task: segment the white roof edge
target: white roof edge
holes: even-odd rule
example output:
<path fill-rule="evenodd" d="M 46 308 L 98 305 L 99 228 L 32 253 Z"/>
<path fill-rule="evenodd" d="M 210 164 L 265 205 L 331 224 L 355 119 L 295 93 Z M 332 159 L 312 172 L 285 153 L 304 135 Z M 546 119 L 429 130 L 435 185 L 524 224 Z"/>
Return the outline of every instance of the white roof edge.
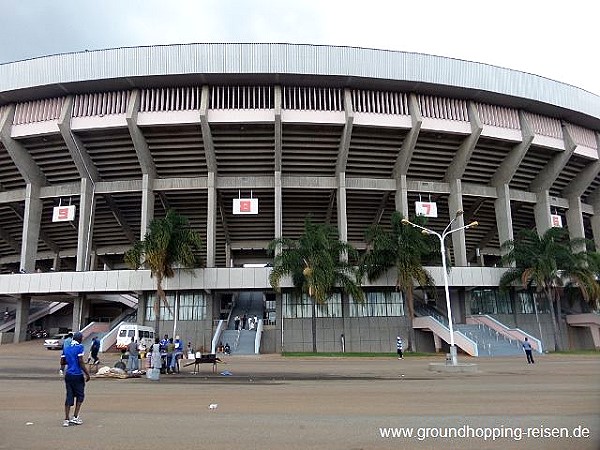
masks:
<path fill-rule="evenodd" d="M 487 64 L 425 54 L 351 47 L 293 44 L 200 43 L 119 48 L 52 55 L 10 63 L 0 64 L 0 94 L 44 86 L 133 77 L 197 74 L 277 74 L 356 77 L 429 84 L 486 92 L 548 104 L 600 119 L 600 96 L 577 87 L 540 76 Z"/>

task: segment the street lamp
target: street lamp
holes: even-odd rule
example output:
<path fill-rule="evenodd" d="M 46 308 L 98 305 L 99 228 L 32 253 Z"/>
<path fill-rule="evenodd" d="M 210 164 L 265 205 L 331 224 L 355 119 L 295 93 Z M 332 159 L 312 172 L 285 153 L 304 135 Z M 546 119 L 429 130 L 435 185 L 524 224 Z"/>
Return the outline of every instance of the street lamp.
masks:
<path fill-rule="evenodd" d="M 403 219 L 402 224 L 409 225 L 422 230 L 423 234 L 434 235 L 439 239 L 442 258 L 442 263 L 444 282 L 446 304 L 449 324 L 450 340 L 450 352 L 452 365 L 457 365 L 457 351 L 454 339 L 454 334 L 452 314 L 450 303 L 448 280 L 447 271 L 445 245 L 444 241 L 447 236 L 455 232 L 477 226 L 478 222 L 474 221 L 464 226 L 455 229 L 451 229 L 453 224 L 463 213 L 463 210 L 458 210 L 456 213 L 454 218 L 450 221 L 441 234 L 432 230 L 419 225 L 412 222 L 407 219 Z"/>

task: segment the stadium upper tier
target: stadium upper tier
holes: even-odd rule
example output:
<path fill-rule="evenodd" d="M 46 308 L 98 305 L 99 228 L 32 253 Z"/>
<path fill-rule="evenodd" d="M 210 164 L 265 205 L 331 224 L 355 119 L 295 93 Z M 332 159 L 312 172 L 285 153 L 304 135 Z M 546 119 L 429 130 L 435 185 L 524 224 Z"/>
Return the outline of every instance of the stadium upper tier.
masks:
<path fill-rule="evenodd" d="M 394 209 L 413 215 L 416 201 L 436 202 L 439 217 L 430 219 L 431 228 L 443 227 L 457 209 L 465 210 L 465 220 L 479 220 L 480 226 L 470 231 L 453 242 L 455 264 L 496 264 L 501 241 L 522 228 L 543 227 L 544 213 L 560 216 L 572 234 L 598 239 L 594 216 L 599 209 L 600 164 L 599 159 L 600 97 L 584 90 L 538 76 L 483 64 L 421 54 L 355 48 L 280 44 L 191 44 L 115 49 L 56 55 L 0 65 L 0 270 L 5 272 L 40 266 L 45 270 L 59 259 L 63 269 L 91 267 L 77 262 L 87 254 L 94 267 L 122 267 L 122 253 L 142 234 L 149 220 L 175 207 L 210 243 L 203 256 L 215 266 L 264 261 L 266 244 L 276 236 L 297 237 L 306 214 L 339 226 L 341 237 L 360 247 L 364 245 L 364 231 L 373 223 L 387 223 Z M 259 199 L 259 215 L 234 215 L 233 199 L 252 196 Z M 73 222 L 52 222 L 52 208 L 58 205 L 74 204 L 78 214 Z M 24 244 L 35 235 L 36 214 L 40 215 L 37 245 Z M 88 219 L 78 213 L 89 210 Z"/>

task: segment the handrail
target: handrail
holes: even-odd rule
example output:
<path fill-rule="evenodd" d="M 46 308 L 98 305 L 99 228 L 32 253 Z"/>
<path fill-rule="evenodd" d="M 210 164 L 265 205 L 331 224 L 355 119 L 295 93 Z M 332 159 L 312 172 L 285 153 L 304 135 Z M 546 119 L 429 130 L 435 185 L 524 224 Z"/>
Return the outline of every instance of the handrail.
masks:
<path fill-rule="evenodd" d="M 263 329 L 263 319 L 259 319 L 255 338 L 255 354 L 260 354 L 260 348 L 261 340 Z"/>
<path fill-rule="evenodd" d="M 117 334 L 119 329 L 120 325 L 126 323 L 125 321 L 121 321 L 114 327 L 104 336 L 100 340 L 100 352 L 104 352 L 108 350 L 112 345 L 116 343 Z"/>
<path fill-rule="evenodd" d="M 467 318 L 467 324 L 470 321 L 474 323 L 480 323 L 487 326 L 509 338 L 523 342 L 526 336 L 531 343 L 532 348 L 536 350 L 539 354 L 543 353 L 542 343 L 541 340 L 518 328 L 510 328 L 505 325 L 490 315 L 485 314 L 481 315 L 471 316 Z"/>
<path fill-rule="evenodd" d="M 211 353 L 216 353 L 217 344 L 219 340 L 222 333 L 225 321 L 224 320 L 220 320 L 219 322 L 216 330 L 211 343 Z"/>
<path fill-rule="evenodd" d="M 241 328 L 238 328 L 236 338 L 234 342 L 234 350 L 238 350 L 237 349 L 239 345 L 239 343 L 241 332 Z"/>
<path fill-rule="evenodd" d="M 413 328 L 427 328 L 448 343 L 450 339 L 450 328 L 432 316 L 422 316 L 420 317 L 415 317 L 413 321 Z M 479 356 L 478 344 L 460 331 L 455 329 L 454 332 L 455 344 L 470 355 L 475 357 Z"/>

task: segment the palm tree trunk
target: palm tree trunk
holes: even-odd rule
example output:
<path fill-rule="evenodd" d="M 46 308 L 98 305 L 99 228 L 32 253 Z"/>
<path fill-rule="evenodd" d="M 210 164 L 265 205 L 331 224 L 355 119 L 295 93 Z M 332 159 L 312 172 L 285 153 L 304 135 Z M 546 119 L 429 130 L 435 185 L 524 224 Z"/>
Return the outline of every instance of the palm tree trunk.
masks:
<path fill-rule="evenodd" d="M 313 298 L 312 303 L 312 316 L 311 320 L 312 330 L 312 335 L 313 353 L 317 353 L 316 329 L 316 308 L 315 301 Z"/>
<path fill-rule="evenodd" d="M 555 344 L 555 351 L 561 350 L 560 337 L 556 319 L 556 311 L 554 305 L 553 297 L 551 288 L 548 288 L 543 291 L 549 304 L 553 333 Z"/>
<path fill-rule="evenodd" d="M 408 344 L 407 349 L 411 351 L 416 351 L 416 346 L 415 342 L 416 338 L 416 334 L 413 326 L 414 316 L 414 297 L 412 288 L 406 291 L 406 296 L 407 304 L 409 315 L 409 331 Z"/>
<path fill-rule="evenodd" d="M 563 348 L 563 342 L 562 337 L 563 339 L 563 332 L 562 334 L 563 329 L 561 321 L 562 315 L 562 310 L 561 295 L 559 291 L 555 289 L 556 309 L 556 313 L 557 329 L 560 341 L 559 340 L 561 349 Z"/>
<path fill-rule="evenodd" d="M 156 282 L 157 290 L 156 294 L 156 299 L 154 304 L 155 322 L 155 336 L 160 337 L 159 329 L 160 311 L 162 302 L 166 302 L 166 295 L 162 286 L 162 276 L 157 275 Z"/>

